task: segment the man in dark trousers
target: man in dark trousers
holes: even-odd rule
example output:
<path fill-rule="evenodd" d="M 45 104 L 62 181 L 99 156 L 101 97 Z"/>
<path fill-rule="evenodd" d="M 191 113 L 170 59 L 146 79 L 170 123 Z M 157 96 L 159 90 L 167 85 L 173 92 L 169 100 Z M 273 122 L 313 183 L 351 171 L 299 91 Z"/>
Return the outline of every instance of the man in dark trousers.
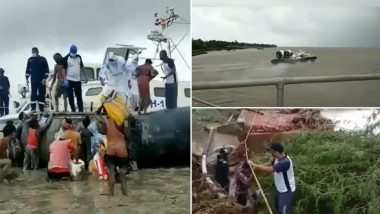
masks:
<path fill-rule="evenodd" d="M 161 60 L 163 61 L 162 65 L 162 69 L 165 75 L 162 79 L 165 80 L 165 96 L 166 108 L 169 109 L 173 109 L 177 108 L 177 104 L 178 84 L 178 79 L 176 71 L 176 68 L 173 59 L 169 58 L 166 51 L 165 50 L 161 50 L 159 55 Z"/>
<path fill-rule="evenodd" d="M 0 68 L 0 117 L 4 115 L 8 115 L 9 113 L 9 94 L 10 84 L 8 79 L 5 75 L 4 77 L 4 72 L 3 68 Z"/>
<path fill-rule="evenodd" d="M 70 53 L 66 55 L 63 59 L 63 66 L 65 79 L 64 80 L 64 85 L 67 89 L 69 103 L 71 108 L 72 112 L 75 112 L 76 110 L 74 99 L 74 93 L 77 100 L 77 103 L 79 112 L 83 112 L 82 87 L 81 89 L 81 74 L 83 74 L 84 68 L 83 62 L 81 57 L 77 52 L 77 48 L 74 44 L 70 48 Z"/>
<path fill-rule="evenodd" d="M 40 112 L 44 111 L 45 100 L 46 90 L 45 83 L 46 85 L 46 80 L 49 74 L 49 69 L 47 61 L 44 57 L 40 56 L 37 48 L 33 46 L 32 51 L 32 57 L 29 58 L 27 63 L 26 74 L 26 79 L 28 86 L 29 84 L 29 77 L 31 77 L 31 99 L 32 103 L 31 105 L 32 111 L 36 111 L 36 103 L 38 103 Z"/>

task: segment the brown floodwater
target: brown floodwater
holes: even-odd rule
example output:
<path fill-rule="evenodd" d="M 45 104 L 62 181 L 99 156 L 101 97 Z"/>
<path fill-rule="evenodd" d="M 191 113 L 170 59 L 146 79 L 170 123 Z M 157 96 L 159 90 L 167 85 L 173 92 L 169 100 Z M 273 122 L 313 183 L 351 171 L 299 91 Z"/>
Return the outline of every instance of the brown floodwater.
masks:
<path fill-rule="evenodd" d="M 284 77 L 302 77 L 348 75 L 371 74 L 380 74 L 380 48 L 271 48 L 262 50 L 252 49 L 238 50 L 234 52 L 220 51 L 209 52 L 205 55 L 193 56 L 192 76 L 193 82 L 213 81 L 246 80 L 262 79 Z M 292 85 L 285 85 L 285 106 L 324 107 L 367 107 L 380 106 L 380 101 L 378 93 L 380 90 L 380 80 L 372 80 L 370 81 L 327 83 L 319 83 Z M 210 102 L 219 106 L 243 107 L 262 106 L 276 106 L 276 88 L 272 86 L 255 87 L 213 90 L 193 90 L 193 96 Z M 310 62 L 293 64 L 284 64 L 272 65 L 270 61 L 275 57 L 275 52 L 280 49 L 290 49 L 295 52 L 301 49 L 312 53 L 318 56 L 318 60 L 314 62 Z M 204 106 L 202 105 L 193 101 L 193 106 Z"/>
<path fill-rule="evenodd" d="M 88 213 L 132 213 L 136 214 L 159 213 L 177 214 L 190 213 L 190 168 L 169 168 L 143 169 L 137 172 L 131 174 L 127 176 L 128 196 L 122 196 L 119 183 L 115 185 L 115 197 L 100 195 L 100 191 L 106 187 L 94 177 L 90 176 L 86 179 L 82 181 L 70 181 L 50 182 L 45 181 L 46 171 L 42 170 L 34 171 L 20 172 L 20 177 L 10 184 L 5 181 L 0 184 L 0 214 L 23 213 L 33 213 L 37 214 L 48 213 L 66 214 L 73 213 L 81 214 Z"/>

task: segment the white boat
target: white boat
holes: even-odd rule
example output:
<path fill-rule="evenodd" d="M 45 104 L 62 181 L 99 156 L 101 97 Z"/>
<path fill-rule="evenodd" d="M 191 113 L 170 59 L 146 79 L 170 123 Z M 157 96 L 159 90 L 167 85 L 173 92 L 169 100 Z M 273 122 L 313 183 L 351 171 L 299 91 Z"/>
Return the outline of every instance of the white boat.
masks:
<path fill-rule="evenodd" d="M 317 58 L 317 56 L 313 55 L 308 52 L 302 51 L 301 49 L 298 53 L 294 53 L 290 50 L 282 51 L 284 50 L 280 50 L 276 52 L 276 59 L 272 59 L 271 62 L 272 64 L 283 63 L 293 63 L 300 62 L 315 61 Z"/>

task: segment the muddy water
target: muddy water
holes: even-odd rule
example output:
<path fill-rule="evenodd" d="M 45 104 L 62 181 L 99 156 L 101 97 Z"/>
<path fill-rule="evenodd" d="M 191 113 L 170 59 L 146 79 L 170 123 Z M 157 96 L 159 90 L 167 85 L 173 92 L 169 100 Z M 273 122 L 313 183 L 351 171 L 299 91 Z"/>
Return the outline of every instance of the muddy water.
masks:
<path fill-rule="evenodd" d="M 277 49 L 258 50 L 254 49 L 238 50 L 234 52 L 218 51 L 203 55 L 193 57 L 193 82 L 266 79 L 282 77 L 301 77 L 368 74 L 380 74 L 380 48 L 302 48 L 303 50 L 308 51 L 318 56 L 318 60 L 313 63 L 282 64 L 272 65 L 270 61 L 275 55 Z M 285 88 L 285 96 L 284 98 L 286 106 L 337 107 L 359 107 L 380 106 L 380 101 L 376 92 L 380 90 L 380 80 L 374 80 L 370 81 L 331 83 L 316 83 L 310 84 L 288 85 Z M 213 90 L 209 90 L 193 91 L 193 96 L 206 100 L 219 106 L 226 106 L 231 107 L 233 106 L 242 107 L 262 106 L 267 107 L 276 105 L 276 90 L 274 86 Z M 299 48 L 290 48 L 294 51 L 298 51 Z M 194 103 L 195 106 L 203 106 L 200 104 Z"/>
<path fill-rule="evenodd" d="M 104 185 L 91 176 L 87 179 L 83 181 L 72 182 L 68 181 L 54 182 L 49 183 L 45 181 L 45 175 L 46 171 L 29 171 L 25 173 L 21 173 L 19 178 L 10 185 L 5 181 L 0 184 L 0 214 L 11 213 L 36 213 L 34 214 L 49 213 L 65 214 L 74 213 L 80 214 L 89 213 L 133 213 L 137 214 L 156 213 L 190 213 L 190 168 L 161 168 L 159 169 L 144 169 L 128 176 L 127 180 L 128 190 L 128 196 L 122 196 L 119 183 L 115 187 L 115 197 L 104 196 L 99 194 Z"/>

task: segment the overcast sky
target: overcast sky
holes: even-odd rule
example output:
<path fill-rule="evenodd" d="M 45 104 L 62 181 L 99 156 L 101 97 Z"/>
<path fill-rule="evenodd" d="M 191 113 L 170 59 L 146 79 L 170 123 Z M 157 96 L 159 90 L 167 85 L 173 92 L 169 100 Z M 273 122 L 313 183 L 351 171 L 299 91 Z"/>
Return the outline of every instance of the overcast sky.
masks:
<path fill-rule="evenodd" d="M 5 74 L 11 80 L 13 96 L 19 82 L 25 83 L 25 72 L 27 60 L 31 55 L 31 48 L 35 46 L 39 48 L 40 54 L 48 59 L 50 70 L 54 65 L 52 57 L 54 53 L 59 52 L 63 55 L 68 53 L 70 44 L 78 45 L 78 53 L 82 56 L 84 64 L 101 63 L 104 56 L 106 47 L 119 43 L 145 47 L 149 49 L 141 56 L 153 57 L 155 49 L 154 43 L 146 39 L 149 32 L 158 28 L 154 24 L 154 13 L 158 12 L 164 16 L 166 6 L 174 7 L 176 12 L 182 17 L 177 21 L 182 24 L 173 25 L 169 33 L 175 42 L 179 41 L 185 33 L 189 34 L 181 44 L 179 48 L 189 64 L 191 63 L 190 24 L 184 24 L 190 22 L 190 0 L 145 0 L 135 1 L 113 0 L 64 0 L 60 1 L 42 0 L 1 0 L 0 7 L 0 67 L 4 68 Z M 183 62 L 177 53 L 172 55 L 175 59 L 180 80 L 190 80 L 191 72 Z"/>
<path fill-rule="evenodd" d="M 364 0 L 359 1 L 349 0 L 325 0 L 319 1 L 293 0 L 283 1 L 273 0 L 269 1 L 247 0 L 222 1 L 216 0 L 210 0 L 206 1 L 198 0 L 193 0 L 192 19 L 192 28 L 193 38 L 197 39 L 200 38 L 206 40 L 216 39 L 221 40 L 264 43 L 276 44 L 282 46 L 311 46 L 315 47 L 322 46 L 355 47 L 359 46 L 366 47 L 380 47 L 380 1 Z"/>

